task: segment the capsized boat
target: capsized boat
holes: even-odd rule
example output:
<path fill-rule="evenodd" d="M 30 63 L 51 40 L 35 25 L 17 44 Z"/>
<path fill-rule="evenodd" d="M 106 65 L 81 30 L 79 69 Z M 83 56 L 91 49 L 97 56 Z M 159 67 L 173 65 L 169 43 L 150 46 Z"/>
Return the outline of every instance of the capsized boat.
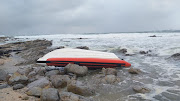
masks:
<path fill-rule="evenodd" d="M 39 64 L 50 66 L 56 66 L 63 67 L 70 63 L 73 64 L 77 64 L 81 66 L 87 66 L 89 68 L 94 68 L 92 69 L 101 68 L 107 68 L 124 67 L 130 67 L 131 65 L 131 64 L 123 60 L 121 60 L 113 53 L 103 52 L 88 50 L 80 49 L 64 48 L 62 49 L 57 49 L 53 51 L 48 53 L 41 58 L 38 59 L 37 62 Z"/>

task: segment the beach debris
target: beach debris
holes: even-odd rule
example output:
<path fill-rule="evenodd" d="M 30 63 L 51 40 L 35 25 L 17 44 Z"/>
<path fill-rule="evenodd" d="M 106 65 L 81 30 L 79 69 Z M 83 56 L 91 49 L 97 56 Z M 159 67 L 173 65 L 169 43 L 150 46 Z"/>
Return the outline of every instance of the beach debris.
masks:
<path fill-rule="evenodd" d="M 13 86 L 13 90 L 21 89 L 25 87 L 23 84 L 16 84 Z"/>
<path fill-rule="evenodd" d="M 91 87 L 82 83 L 82 82 L 74 80 L 73 80 L 68 84 L 67 89 L 68 92 L 72 92 L 72 93 L 84 96 L 91 96 L 95 94 L 95 90 Z"/>
<path fill-rule="evenodd" d="M 69 92 L 63 92 L 61 93 L 60 94 L 60 100 L 63 101 L 94 101 L 92 100 L 79 95 Z"/>
<path fill-rule="evenodd" d="M 140 69 L 134 68 L 130 68 L 128 71 L 129 73 L 134 74 L 138 74 L 142 72 Z"/>
<path fill-rule="evenodd" d="M 70 82 L 70 79 L 68 75 L 52 75 L 50 78 L 50 80 L 52 84 L 55 88 L 63 88 L 67 86 L 68 82 Z"/>
<path fill-rule="evenodd" d="M 12 85 L 21 83 L 22 84 L 27 84 L 28 82 L 28 77 L 24 76 L 26 75 L 21 75 L 20 73 L 16 72 L 9 78 L 8 83 L 8 84 Z"/>
<path fill-rule="evenodd" d="M 60 96 L 58 90 L 54 88 L 46 88 L 48 89 L 43 89 L 41 95 L 40 100 L 43 101 L 59 101 L 60 100 Z"/>
<path fill-rule="evenodd" d="M 113 68 L 102 68 L 102 73 L 105 75 L 117 75 L 117 70 Z"/>
<path fill-rule="evenodd" d="M 38 87 L 33 87 L 29 89 L 26 93 L 27 95 L 31 96 L 40 97 L 41 96 L 42 88 Z"/>
<path fill-rule="evenodd" d="M 2 69 L 0 69 L 0 81 L 6 81 L 8 75 L 7 72 Z"/>
<path fill-rule="evenodd" d="M 50 83 L 50 82 L 47 77 L 41 77 L 43 78 L 39 78 L 39 79 L 32 82 L 27 85 L 28 88 L 36 87 L 40 87 L 43 88 L 51 84 Z"/>
<path fill-rule="evenodd" d="M 67 73 L 73 73 L 77 75 L 78 76 L 83 76 L 87 74 L 88 70 L 89 69 L 85 66 L 81 66 L 74 64 L 69 64 L 65 66 L 65 71 L 66 69 Z"/>
<path fill-rule="evenodd" d="M 82 49 L 89 50 L 89 47 L 85 46 L 79 46 L 75 48 Z"/>
<path fill-rule="evenodd" d="M 133 85 L 133 90 L 138 93 L 144 93 L 142 94 L 146 93 L 150 93 L 148 92 L 152 91 L 148 88 L 142 86 L 136 85 L 134 87 Z"/>
<path fill-rule="evenodd" d="M 151 37 L 158 37 L 155 35 L 151 35 L 153 36 L 148 36 Z"/>

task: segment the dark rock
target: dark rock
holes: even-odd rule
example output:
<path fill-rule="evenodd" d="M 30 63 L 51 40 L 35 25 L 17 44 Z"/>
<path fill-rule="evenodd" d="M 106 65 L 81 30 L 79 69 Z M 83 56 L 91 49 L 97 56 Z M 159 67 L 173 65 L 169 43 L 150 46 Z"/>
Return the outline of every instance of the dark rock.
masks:
<path fill-rule="evenodd" d="M 86 96 L 91 96 L 95 94 L 95 90 L 91 88 L 91 87 L 86 85 L 79 81 L 72 80 L 68 85 L 67 88 L 68 92 L 71 92 L 79 95 Z"/>
<path fill-rule="evenodd" d="M 0 81 L 6 81 L 8 75 L 7 72 L 2 69 L 0 69 Z"/>
<path fill-rule="evenodd" d="M 6 83 L 2 83 L 4 84 L 0 84 L 0 89 L 6 88 L 10 86 Z"/>
<path fill-rule="evenodd" d="M 54 49 L 59 49 L 66 48 L 64 46 L 60 46 L 56 48 Z"/>
<path fill-rule="evenodd" d="M 42 88 L 38 87 L 33 87 L 29 89 L 26 93 L 27 95 L 31 96 L 40 97 L 41 96 Z"/>
<path fill-rule="evenodd" d="M 49 77 L 53 75 L 58 75 L 60 73 L 59 70 L 52 70 L 50 71 L 45 73 L 46 76 Z"/>
<path fill-rule="evenodd" d="M 180 60 L 180 53 L 176 53 L 172 55 L 171 58 L 173 58 L 175 60 Z"/>
<path fill-rule="evenodd" d="M 148 50 L 147 52 L 143 51 L 138 52 L 141 54 L 148 54 Z"/>
<path fill-rule="evenodd" d="M 119 50 L 120 53 L 125 53 L 123 54 L 127 53 L 127 49 L 125 48 Z"/>
<path fill-rule="evenodd" d="M 89 69 L 85 66 L 81 66 L 74 64 L 69 64 L 65 66 L 65 68 L 68 74 L 69 73 L 73 73 L 77 75 L 78 76 L 83 76 L 87 74 L 88 70 Z"/>
<path fill-rule="evenodd" d="M 133 86 L 133 90 L 138 93 L 149 93 L 150 91 L 151 90 L 145 87 L 136 85 L 137 86 Z"/>
<path fill-rule="evenodd" d="M 151 37 L 158 37 L 155 35 L 151 35 L 153 36 L 148 36 Z"/>
<path fill-rule="evenodd" d="M 32 82 L 27 85 L 28 88 L 36 87 L 40 87 L 43 88 L 49 85 L 50 83 L 50 81 L 45 77 L 41 78 L 40 78 L 37 80 Z"/>
<path fill-rule="evenodd" d="M 56 88 L 63 88 L 67 86 L 68 82 L 70 82 L 70 79 L 68 75 L 52 75 L 50 78 L 51 81 L 53 86 Z"/>
<path fill-rule="evenodd" d="M 92 100 L 79 95 L 71 93 L 72 92 L 64 92 L 60 93 L 60 95 L 61 99 L 59 100 L 64 101 L 94 101 Z"/>
<path fill-rule="evenodd" d="M 113 68 L 103 68 L 102 71 L 103 74 L 106 75 L 117 75 L 117 70 Z"/>
<path fill-rule="evenodd" d="M 49 88 L 47 89 L 43 89 L 42 91 L 40 100 L 43 101 L 59 101 L 60 99 L 59 93 L 57 89 L 53 88 Z"/>
<path fill-rule="evenodd" d="M 82 49 L 89 50 L 89 47 L 85 46 L 80 46 L 75 48 Z"/>
<path fill-rule="evenodd" d="M 15 72 L 9 79 L 8 84 L 12 85 L 21 83 L 22 84 L 27 84 L 28 80 L 28 78 L 24 75 L 19 74 L 21 73 Z"/>
<path fill-rule="evenodd" d="M 139 69 L 131 68 L 127 71 L 132 74 L 137 74 L 141 73 L 141 70 Z"/>
<path fill-rule="evenodd" d="M 23 84 L 17 84 L 13 86 L 13 90 L 21 89 L 25 87 L 24 86 Z"/>

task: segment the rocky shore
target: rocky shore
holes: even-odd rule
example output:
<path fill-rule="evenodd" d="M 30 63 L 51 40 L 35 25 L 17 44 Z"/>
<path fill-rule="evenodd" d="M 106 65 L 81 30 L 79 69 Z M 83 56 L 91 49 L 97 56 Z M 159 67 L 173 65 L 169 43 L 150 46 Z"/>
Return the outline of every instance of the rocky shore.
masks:
<path fill-rule="evenodd" d="M 32 101 L 93 101 L 97 94 L 101 95 L 101 89 L 104 89 L 102 85 L 110 85 L 112 86 L 121 83 L 126 76 L 132 76 L 132 81 L 134 75 L 143 75 L 143 71 L 139 69 L 134 68 L 130 68 L 126 70 L 126 74 L 120 72 L 122 71 L 115 68 L 110 68 L 99 70 L 90 70 L 85 66 L 80 66 L 73 64 L 69 64 L 63 69 L 65 70 L 59 69 L 50 69 L 46 66 L 40 66 L 36 64 L 36 60 L 41 57 L 45 54 L 55 49 L 51 48 L 52 42 L 47 40 L 33 40 L 35 41 L 18 42 L 5 44 L 0 46 L 0 100 L 5 101 L 19 101 L 23 100 Z M 143 85 L 139 84 L 133 84 L 129 90 L 134 93 L 150 93 L 151 89 Z M 178 59 L 180 54 L 172 55 L 172 58 Z M 86 46 L 77 47 L 77 48 L 86 49 L 90 49 Z M 124 49 L 119 52 L 125 53 L 128 51 Z M 140 54 L 147 54 L 148 52 L 141 51 Z"/>

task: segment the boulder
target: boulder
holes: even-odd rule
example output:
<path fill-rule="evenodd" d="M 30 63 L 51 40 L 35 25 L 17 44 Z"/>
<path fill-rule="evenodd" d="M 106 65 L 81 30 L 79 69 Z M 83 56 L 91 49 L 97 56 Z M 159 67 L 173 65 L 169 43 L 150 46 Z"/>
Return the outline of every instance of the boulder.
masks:
<path fill-rule="evenodd" d="M 13 90 L 21 89 L 25 87 L 24 86 L 23 84 L 16 84 L 13 86 Z"/>
<path fill-rule="evenodd" d="M 137 74 L 141 73 L 141 70 L 139 69 L 131 68 L 127 71 L 132 74 Z"/>
<path fill-rule="evenodd" d="M 43 89 L 41 95 L 40 100 L 43 101 L 59 101 L 60 99 L 59 93 L 57 89 L 53 88 L 49 88 L 47 89 Z"/>
<path fill-rule="evenodd" d="M 61 99 L 59 100 L 64 101 L 94 101 L 92 100 L 79 95 L 71 93 L 72 92 L 64 92 L 60 93 L 60 95 Z"/>
<path fill-rule="evenodd" d="M 43 88 L 49 85 L 50 83 L 50 81 L 45 77 L 41 77 L 43 78 L 39 78 L 39 79 L 32 82 L 27 85 L 28 88 L 36 87 L 40 87 Z"/>
<path fill-rule="evenodd" d="M 68 82 L 70 82 L 70 79 L 68 75 L 52 75 L 50 78 L 50 80 L 52 84 L 55 88 L 63 88 L 67 86 Z"/>
<path fill-rule="evenodd" d="M 58 75 L 60 73 L 59 70 L 52 70 L 50 71 L 45 73 L 46 76 L 49 77 L 53 75 Z"/>
<path fill-rule="evenodd" d="M 116 82 L 116 78 L 115 75 L 106 75 L 104 79 L 106 82 L 107 83 L 111 84 L 115 82 Z"/>
<path fill-rule="evenodd" d="M 0 69 L 0 81 L 6 81 L 8 75 L 7 72 L 2 69 Z"/>
<path fill-rule="evenodd" d="M 72 92 L 72 93 L 84 96 L 91 96 L 95 94 L 95 90 L 91 88 L 91 87 L 86 85 L 79 81 L 73 80 L 68 84 L 67 89 L 68 92 Z"/>
<path fill-rule="evenodd" d="M 19 74 L 21 73 L 15 72 L 9 79 L 8 84 L 12 85 L 21 83 L 22 84 L 27 84 L 28 82 L 28 78 L 24 75 Z"/>
<path fill-rule="evenodd" d="M 26 76 L 34 69 L 31 67 L 22 67 L 24 68 L 20 68 L 16 71 L 22 75 L 26 75 Z"/>
<path fill-rule="evenodd" d="M 103 74 L 106 75 L 117 75 L 117 70 L 113 68 L 103 68 L 102 71 Z"/>
<path fill-rule="evenodd" d="M 69 73 L 73 73 L 77 75 L 78 76 L 83 76 L 87 74 L 88 70 L 89 69 L 85 66 L 81 66 L 74 64 L 69 64 L 65 66 L 65 70 Z"/>
<path fill-rule="evenodd" d="M 20 99 L 23 100 L 28 100 L 30 98 L 28 96 L 24 96 Z"/>
<path fill-rule="evenodd" d="M 80 46 L 75 48 L 82 49 L 89 50 L 89 47 L 85 46 Z"/>
<path fill-rule="evenodd" d="M 9 85 L 6 83 L 2 83 L 4 84 L 0 84 L 0 89 L 7 88 Z"/>
<path fill-rule="evenodd" d="M 142 94 L 146 93 L 149 93 L 150 91 L 151 90 L 145 87 L 136 85 L 137 86 L 133 86 L 133 90 L 138 93 L 144 93 Z"/>
<path fill-rule="evenodd" d="M 32 96 L 39 97 L 41 96 L 42 88 L 38 87 L 33 87 L 29 89 L 26 93 L 28 96 Z"/>

